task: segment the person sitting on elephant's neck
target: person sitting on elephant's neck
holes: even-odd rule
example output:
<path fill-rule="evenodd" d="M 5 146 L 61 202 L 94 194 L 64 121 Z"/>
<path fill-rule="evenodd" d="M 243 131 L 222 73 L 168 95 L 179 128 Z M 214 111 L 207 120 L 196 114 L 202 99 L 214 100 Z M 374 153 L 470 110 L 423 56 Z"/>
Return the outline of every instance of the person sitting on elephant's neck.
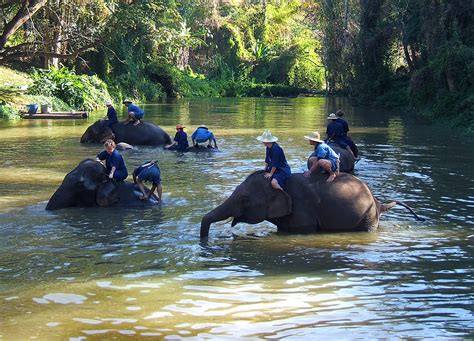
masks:
<path fill-rule="evenodd" d="M 327 137 L 326 142 L 332 141 L 336 143 L 342 147 L 343 148 L 349 151 L 353 158 L 355 159 L 355 157 L 351 149 L 347 143 L 346 142 L 344 137 L 343 136 L 343 126 L 338 122 L 339 120 L 337 116 L 333 113 L 331 113 L 327 118 L 329 122 L 329 123 L 326 130 Z"/>
<path fill-rule="evenodd" d="M 273 188 L 284 191 L 282 187 L 291 174 L 291 170 L 287 162 L 283 149 L 275 142 L 279 139 L 272 135 L 270 131 L 265 131 L 261 136 L 257 137 L 257 140 L 262 142 L 266 146 L 265 169 L 264 178 L 271 178 L 271 184 Z"/>
<path fill-rule="evenodd" d="M 185 126 L 181 124 L 177 124 L 176 127 L 176 131 L 177 131 L 174 138 L 173 143 L 165 147 L 166 149 L 171 150 L 176 150 L 182 152 L 187 151 L 189 145 L 188 141 L 187 134 L 184 130 Z"/>
<path fill-rule="evenodd" d="M 118 122 L 117 113 L 114 107 L 113 106 L 111 101 L 106 101 L 107 113 L 107 123 L 108 127 L 112 129 L 112 125 Z"/>
<path fill-rule="evenodd" d="M 349 130 L 349 126 L 346 120 L 342 119 L 345 114 L 345 112 L 341 110 L 337 110 L 335 115 L 339 118 L 335 121 L 340 124 L 342 128 L 342 138 L 344 142 L 348 145 L 351 150 L 354 157 L 357 158 L 358 156 L 358 149 L 354 142 L 353 141 L 348 135 Z"/>
<path fill-rule="evenodd" d="M 113 179 L 117 181 L 121 181 L 127 178 L 128 172 L 123 159 L 120 153 L 116 149 L 116 143 L 112 140 L 109 139 L 105 141 L 104 146 L 105 150 L 97 155 L 97 161 L 106 161 L 106 171 L 110 179 Z"/>
<path fill-rule="evenodd" d="M 143 119 L 144 115 L 144 111 L 139 107 L 137 105 L 133 104 L 131 100 L 124 100 L 123 103 L 127 108 L 128 113 L 128 117 L 124 124 L 127 124 L 134 121 L 133 125 L 138 125 L 141 121 L 139 120 Z"/>
<path fill-rule="evenodd" d="M 218 149 L 217 145 L 216 140 L 212 131 L 209 131 L 207 126 L 203 125 L 201 125 L 194 131 L 191 137 L 192 139 L 193 146 L 197 148 L 199 147 L 199 143 L 203 143 L 207 141 L 208 143 L 207 148 L 212 148 L 212 147 L 211 143 L 214 142 L 214 148 Z"/>
<path fill-rule="evenodd" d="M 143 195 L 138 198 L 141 200 L 146 200 L 154 194 L 155 190 L 157 190 L 158 198 L 158 202 L 161 202 L 162 198 L 161 171 L 159 167 L 155 161 L 146 161 L 145 163 L 136 168 L 133 172 L 133 180 L 138 186 Z M 152 182 L 152 188 L 147 195 L 144 187 L 144 182 Z"/>
<path fill-rule="evenodd" d="M 309 170 L 304 173 L 304 177 L 309 177 L 312 173 L 317 172 L 320 168 L 327 172 L 329 175 L 327 182 L 332 182 L 335 178 L 338 172 L 338 167 L 339 157 L 333 149 L 322 140 L 320 139 L 320 135 L 318 132 L 314 132 L 308 136 L 304 136 L 305 139 L 309 140 L 309 144 L 315 146 L 314 152 L 311 155 L 309 159 Z"/>
<path fill-rule="evenodd" d="M 349 127 L 347 121 L 343 119 L 344 114 L 345 116 L 345 111 L 338 109 L 335 114 L 337 116 L 337 120 L 336 122 L 340 124 L 342 128 L 342 136 L 347 136 L 347 134 L 349 131 Z"/>

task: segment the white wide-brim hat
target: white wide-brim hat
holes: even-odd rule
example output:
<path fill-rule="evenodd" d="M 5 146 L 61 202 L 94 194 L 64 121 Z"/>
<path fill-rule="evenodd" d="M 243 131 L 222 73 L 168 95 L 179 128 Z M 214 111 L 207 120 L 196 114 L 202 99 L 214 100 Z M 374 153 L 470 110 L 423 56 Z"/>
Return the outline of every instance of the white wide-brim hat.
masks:
<path fill-rule="evenodd" d="M 112 102 L 109 100 L 108 99 L 105 103 L 106 106 L 112 105 Z"/>
<path fill-rule="evenodd" d="M 278 138 L 272 135 L 273 134 L 269 131 L 264 131 L 261 136 L 257 137 L 257 140 L 261 142 L 270 143 L 278 141 Z"/>
<path fill-rule="evenodd" d="M 325 141 L 321 140 L 319 132 L 312 132 L 310 135 L 304 136 L 305 139 L 317 142 L 322 143 Z"/>
<path fill-rule="evenodd" d="M 329 120 L 334 120 L 339 118 L 339 117 L 335 115 L 337 114 L 332 113 L 326 118 Z"/>

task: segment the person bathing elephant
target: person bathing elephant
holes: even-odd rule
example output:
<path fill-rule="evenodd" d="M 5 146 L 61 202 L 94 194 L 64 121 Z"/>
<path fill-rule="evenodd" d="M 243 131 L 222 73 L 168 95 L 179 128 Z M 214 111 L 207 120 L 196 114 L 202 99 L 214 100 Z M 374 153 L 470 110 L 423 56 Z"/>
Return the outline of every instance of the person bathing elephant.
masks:
<path fill-rule="evenodd" d="M 149 206 L 158 204 L 158 200 L 154 195 L 148 200 L 139 200 L 139 193 L 132 182 L 124 181 L 116 181 L 109 179 L 109 174 L 104 166 L 101 162 L 91 159 L 87 159 L 80 162 L 76 168 L 66 175 L 61 185 L 55 192 L 47 203 L 46 210 L 51 211 L 71 207 L 96 207 L 119 206 L 123 207 L 138 206 Z M 147 193 L 150 191 L 146 189 Z"/>
<path fill-rule="evenodd" d="M 294 233 L 305 233 L 351 231 L 371 231 L 378 228 L 380 215 L 398 203 L 406 207 L 403 203 L 395 202 L 384 204 L 380 203 L 372 194 L 367 185 L 351 174 L 342 173 L 331 183 L 326 183 L 327 177 L 324 173 L 315 174 L 308 178 L 301 174 L 292 174 L 285 183 L 284 189 L 288 196 L 281 191 L 277 191 L 272 188 L 268 180 L 263 177 L 264 171 L 257 171 L 247 177 L 245 181 L 238 186 L 226 201 L 205 215 L 201 220 L 200 238 L 207 238 L 209 234 L 210 224 L 233 217 L 232 226 L 241 222 L 255 224 L 266 220 L 276 225 L 279 232 Z M 410 210 L 418 218 L 414 212 Z"/>
<path fill-rule="evenodd" d="M 109 127 L 108 120 L 99 120 L 89 126 L 82 136 L 80 142 L 83 143 L 102 143 L 108 139 L 112 139 L 117 143 L 124 142 L 131 145 L 145 145 L 156 146 L 171 144 L 171 137 L 160 127 L 148 122 L 142 122 L 138 126 L 127 125 L 122 122 L 118 122 Z"/>

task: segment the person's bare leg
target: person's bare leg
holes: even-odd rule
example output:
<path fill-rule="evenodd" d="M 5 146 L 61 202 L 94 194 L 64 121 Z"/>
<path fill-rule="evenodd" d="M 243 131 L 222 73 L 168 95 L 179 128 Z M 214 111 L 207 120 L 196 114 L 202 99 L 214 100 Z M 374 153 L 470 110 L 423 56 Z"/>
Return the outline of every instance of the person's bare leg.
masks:
<path fill-rule="evenodd" d="M 329 183 L 332 182 L 336 177 L 336 173 L 332 170 L 332 166 L 330 161 L 328 160 L 321 160 L 321 168 L 329 174 L 329 178 L 325 181 Z"/>
<path fill-rule="evenodd" d="M 272 179 L 271 183 L 272 187 L 278 190 L 282 190 L 283 192 L 283 188 L 281 187 L 276 179 Z"/>

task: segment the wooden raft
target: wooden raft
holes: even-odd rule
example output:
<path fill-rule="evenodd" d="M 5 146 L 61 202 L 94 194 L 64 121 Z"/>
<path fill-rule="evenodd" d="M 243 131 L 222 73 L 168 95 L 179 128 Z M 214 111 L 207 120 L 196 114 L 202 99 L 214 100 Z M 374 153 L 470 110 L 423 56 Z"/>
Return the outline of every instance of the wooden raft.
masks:
<path fill-rule="evenodd" d="M 87 111 L 73 111 L 71 112 L 58 112 L 40 113 L 36 113 L 32 114 L 24 113 L 21 114 L 21 117 L 25 119 L 83 119 L 88 118 L 89 114 Z"/>

